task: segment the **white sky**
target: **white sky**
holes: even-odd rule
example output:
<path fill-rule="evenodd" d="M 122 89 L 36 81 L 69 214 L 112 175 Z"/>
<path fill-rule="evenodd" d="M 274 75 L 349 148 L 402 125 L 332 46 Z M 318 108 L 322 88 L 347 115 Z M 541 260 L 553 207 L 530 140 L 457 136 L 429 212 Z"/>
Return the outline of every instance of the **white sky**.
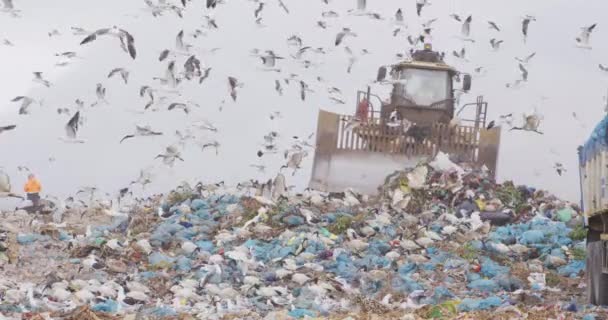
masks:
<path fill-rule="evenodd" d="M 266 28 L 256 27 L 253 14 L 256 5 L 252 1 L 229 0 L 212 12 L 221 28 L 195 40 L 189 35 L 203 24 L 202 16 L 206 11 L 201 0 L 190 1 L 182 20 L 170 12 L 156 19 L 144 10 L 144 1 L 107 0 L 102 2 L 67 0 L 46 1 L 14 0 L 16 8 L 22 10 L 20 19 L 0 14 L 0 38 L 10 39 L 16 47 L 0 46 L 0 85 L 0 125 L 18 124 L 17 130 L 0 134 L 0 164 L 11 175 L 15 190 L 19 191 L 27 175 L 16 170 L 17 165 L 26 165 L 41 178 L 46 192 L 65 195 L 82 186 L 95 185 L 108 192 L 114 192 L 136 178 L 141 167 L 155 166 L 156 179 L 149 191 L 166 191 L 183 180 L 208 182 L 222 180 L 233 184 L 251 178 L 272 178 L 283 163 L 281 154 L 258 159 L 255 154 L 266 133 L 278 129 L 286 146 L 292 135 L 304 136 L 315 131 L 317 111 L 321 108 L 343 113 L 353 113 L 357 90 L 363 90 L 375 77 L 378 66 L 395 62 L 395 53 L 410 50 L 406 34 L 418 35 L 421 22 L 436 17 L 432 42 L 435 49 L 448 53 L 447 62 L 468 73 L 480 65 L 488 70 L 486 76 L 474 78 L 472 92 L 462 97 L 461 102 L 472 102 L 482 93 L 490 104 L 489 121 L 501 114 L 514 113 L 518 122 L 522 113 L 537 107 L 545 118 L 541 128 L 545 135 L 503 131 L 498 172 L 500 180 L 509 179 L 547 189 L 576 202 L 579 195 L 576 147 L 584 141 L 595 124 L 604 114 L 604 96 L 608 87 L 608 74 L 599 70 L 598 63 L 608 64 L 608 27 L 602 24 L 608 4 L 601 0 L 578 1 L 548 0 L 499 2 L 478 0 L 436 1 L 423 10 L 423 18 L 415 17 L 415 0 L 370 0 L 367 8 L 381 14 L 386 20 L 378 21 L 346 14 L 347 10 L 355 7 L 356 0 L 332 0 L 328 6 L 320 0 L 283 0 L 292 12 L 288 15 L 277 6 L 278 1 L 269 0 L 262 14 Z M 164 75 L 166 64 L 157 62 L 158 53 L 165 48 L 174 48 L 176 33 L 185 29 L 187 41 L 196 47 L 193 52 L 212 70 L 210 78 L 201 85 L 194 81 L 180 86 L 182 97 L 170 101 L 194 100 L 202 106 L 187 117 L 183 112 L 165 110 L 136 114 L 128 110 L 143 110 L 146 100 L 137 96 L 140 85 L 155 85 L 151 77 Z M 193 144 L 183 150 L 185 162 L 168 169 L 152 158 L 177 140 L 173 133 L 197 118 L 208 118 L 220 128 L 219 134 L 208 137 L 222 142 L 219 157 L 211 149 L 203 152 Z M 320 64 L 307 69 L 290 58 L 280 62 L 281 74 L 260 71 L 261 63 L 249 55 L 250 49 L 270 50 L 287 57 L 292 51 L 285 40 L 294 33 L 302 36 L 305 46 L 326 47 L 327 55 L 308 54 L 308 58 Z M 95 86 L 99 81 L 106 87 L 109 106 L 88 107 L 82 112 L 86 120 L 78 135 L 88 143 L 82 145 L 68 145 L 58 141 L 68 117 L 55 113 L 58 107 L 74 108 L 77 97 L 89 104 L 95 101 Z M 115 24 L 131 32 L 135 38 L 138 56 L 134 62 L 119 48 L 117 39 L 102 39 L 81 47 L 82 36 L 72 36 L 71 25 L 93 30 Z M 299 98 L 298 83 L 286 86 L 282 98 L 274 90 L 274 80 L 286 78 L 290 73 L 298 73 L 314 90 L 303 103 Z M 520 77 L 515 56 L 522 57 L 537 51 L 529 66 L 529 82 L 520 89 L 508 89 L 504 85 Z M 120 137 L 133 131 L 135 123 L 149 124 L 166 134 L 155 138 L 139 138 L 119 144 Z M 459 41 L 460 24 L 447 16 L 453 12 L 473 17 L 471 36 L 477 40 L 474 44 Z M 18 95 L 27 95 L 44 100 L 44 107 L 33 106 L 31 115 L 18 116 L 19 105 L 8 101 Z M 576 48 L 574 39 L 582 27 L 599 21 L 592 37 L 592 50 Z M 55 52 L 76 51 L 84 58 L 67 67 L 56 67 Z M 405 34 L 393 37 L 393 16 L 398 7 L 403 8 L 408 28 Z M 244 85 L 235 104 L 228 96 L 226 76 L 236 76 Z M 311 153 L 302 170 L 287 181 L 302 187 L 309 181 L 312 158 Z M 131 71 L 130 83 L 125 86 L 119 78 L 107 79 L 107 74 L 113 67 L 125 67 Z M 335 35 L 343 27 L 350 27 L 359 37 L 347 39 L 340 48 L 333 45 Z M 528 41 L 524 45 L 521 35 L 521 16 L 532 14 L 538 19 L 531 24 Z M 328 99 L 327 86 L 342 89 L 345 105 L 335 105 Z M 327 19 L 329 27 L 326 31 L 316 26 L 322 11 L 335 10 L 342 16 Z M 348 59 L 343 46 L 349 45 L 359 57 L 350 75 L 346 73 Z M 33 82 L 32 71 L 41 71 L 54 85 L 49 89 Z M 465 45 L 469 62 L 456 61 L 449 53 Z M 491 38 L 504 39 L 500 52 L 492 52 L 489 42 Z M 560 178 L 552 168 L 557 160 L 569 170 Z M 269 166 L 266 174 L 257 173 L 250 165 L 261 163 Z M 488 29 L 487 20 L 497 21 L 503 31 L 499 33 Z M 280 111 L 284 117 L 274 124 L 267 116 L 273 111 Z M 47 33 L 57 28 L 63 35 L 49 38 Z M 373 86 L 373 92 L 385 92 L 387 88 Z M 212 48 L 222 48 L 214 55 L 205 52 Z M 373 54 L 360 56 L 364 47 Z M 218 109 L 222 100 L 227 100 L 222 112 Z M 177 64 L 181 70 L 185 59 L 179 58 Z M 580 121 L 572 119 L 575 111 Z M 317 82 L 320 75 L 326 83 Z"/>

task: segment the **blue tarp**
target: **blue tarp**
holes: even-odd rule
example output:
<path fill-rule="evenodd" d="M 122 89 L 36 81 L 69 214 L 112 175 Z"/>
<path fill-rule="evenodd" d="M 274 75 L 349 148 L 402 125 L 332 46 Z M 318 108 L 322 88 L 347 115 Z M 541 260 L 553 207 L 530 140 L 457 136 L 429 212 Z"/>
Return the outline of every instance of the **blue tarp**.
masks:
<path fill-rule="evenodd" d="M 606 133 L 608 128 L 608 115 L 598 123 L 592 132 L 590 136 L 583 146 L 580 155 L 580 160 L 581 164 L 585 163 L 591 158 L 599 151 L 608 149 L 608 142 L 606 138 L 607 137 Z"/>

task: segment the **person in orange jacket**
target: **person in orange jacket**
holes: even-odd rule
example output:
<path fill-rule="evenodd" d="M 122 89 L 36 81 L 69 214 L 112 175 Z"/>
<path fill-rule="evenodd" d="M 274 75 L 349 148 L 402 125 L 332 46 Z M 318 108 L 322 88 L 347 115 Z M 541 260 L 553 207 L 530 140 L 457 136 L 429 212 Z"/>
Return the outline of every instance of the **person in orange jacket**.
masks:
<path fill-rule="evenodd" d="M 34 174 L 29 174 L 28 176 L 28 180 L 25 185 L 24 187 L 24 191 L 25 191 L 27 195 L 27 199 L 31 201 L 34 207 L 38 207 L 40 203 L 40 198 L 41 184 Z"/>

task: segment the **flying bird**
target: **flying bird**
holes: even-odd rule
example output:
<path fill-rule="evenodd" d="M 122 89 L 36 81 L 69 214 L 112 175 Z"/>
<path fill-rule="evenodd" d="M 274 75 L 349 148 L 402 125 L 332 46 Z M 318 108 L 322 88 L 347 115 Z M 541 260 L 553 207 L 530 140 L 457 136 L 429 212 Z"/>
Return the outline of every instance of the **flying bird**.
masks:
<path fill-rule="evenodd" d="M 533 112 L 533 113 L 529 115 L 525 114 L 523 115 L 524 125 L 520 127 L 512 127 L 509 131 L 516 130 L 531 131 L 539 134 L 543 134 L 542 132 L 538 131 L 542 118 L 543 117 L 535 112 Z"/>
<path fill-rule="evenodd" d="M 136 59 L 136 50 L 133 36 L 128 32 L 115 26 L 111 28 L 100 29 L 91 34 L 85 38 L 81 41 L 80 46 L 91 42 L 95 40 L 99 37 L 104 35 L 113 36 L 119 38 L 121 44 L 121 48 L 130 55 L 132 59 Z"/>
<path fill-rule="evenodd" d="M 185 78 L 189 80 L 190 80 L 195 77 L 200 77 L 202 74 L 201 67 L 201 63 L 199 59 L 194 55 L 191 55 L 184 64 L 184 70 Z"/>
<path fill-rule="evenodd" d="M 282 96 L 283 94 L 283 89 L 281 85 L 281 82 L 279 80 L 275 80 L 275 90 L 276 90 L 278 94 Z"/>
<path fill-rule="evenodd" d="M 283 1 L 282 0 L 278 0 L 279 6 L 281 8 L 288 14 L 291 12 L 289 10 Z"/>
<path fill-rule="evenodd" d="M 15 125 L 8 125 L 4 126 L 0 126 L 0 133 L 2 133 L 6 131 L 14 130 L 17 126 Z"/>
<path fill-rule="evenodd" d="M 322 17 L 329 18 L 335 18 L 339 17 L 339 14 L 337 12 L 333 11 L 326 11 L 322 13 Z"/>
<path fill-rule="evenodd" d="M 19 114 L 22 115 L 29 114 L 29 108 L 34 101 L 35 103 L 35 100 L 29 97 L 25 96 L 17 96 L 10 101 L 12 102 L 16 102 L 21 101 L 21 105 L 19 110 Z"/>
<path fill-rule="evenodd" d="M 47 87 L 50 87 L 51 85 L 51 83 L 47 80 L 42 77 L 42 72 L 33 72 L 33 73 L 35 77 L 33 81 L 41 84 Z"/>
<path fill-rule="evenodd" d="M 564 167 L 562 163 L 557 162 L 554 164 L 554 168 L 559 176 L 563 176 L 561 175 L 566 171 L 567 171 Z"/>
<path fill-rule="evenodd" d="M 107 103 L 107 102 L 105 99 L 106 92 L 106 88 L 100 83 L 97 83 L 96 88 L 96 95 L 98 99 L 98 102 L 94 103 L 96 104 L 100 101 Z"/>
<path fill-rule="evenodd" d="M 459 52 L 455 50 L 452 52 L 453 56 L 454 56 L 461 59 L 465 59 L 465 57 L 466 51 L 464 47 L 459 51 Z"/>
<path fill-rule="evenodd" d="M 168 110 L 181 109 L 185 112 L 183 113 L 189 114 L 190 112 L 190 108 L 187 104 L 183 103 L 172 103 L 168 106 Z"/>
<path fill-rule="evenodd" d="M 403 24 L 404 20 L 404 17 L 403 12 L 401 8 L 400 8 L 396 11 L 395 16 L 395 21 L 399 24 Z"/>
<path fill-rule="evenodd" d="M 504 42 L 503 40 L 497 40 L 494 38 L 493 37 L 490 41 L 490 43 L 492 47 L 494 50 L 498 50 L 500 46 L 500 44 Z"/>
<path fill-rule="evenodd" d="M 129 75 L 129 71 L 124 68 L 115 68 L 111 70 L 107 77 L 108 78 L 110 78 L 117 74 L 119 74 L 123 80 L 126 85 L 128 82 Z"/>
<path fill-rule="evenodd" d="M 263 9 L 265 5 L 265 3 L 263 2 L 259 2 L 257 7 L 255 11 L 254 10 L 254 14 L 255 18 L 258 18 L 259 15 Z"/>
<path fill-rule="evenodd" d="M 536 55 L 536 52 L 533 53 L 523 58 L 516 57 L 515 59 L 520 62 L 520 63 L 525 64 L 529 63 L 532 58 Z"/>
<path fill-rule="evenodd" d="M 306 97 L 306 92 L 312 92 L 309 88 L 308 83 L 307 85 L 304 81 L 300 80 L 300 96 L 302 101 L 305 101 Z"/>
<path fill-rule="evenodd" d="M 472 15 L 471 15 L 467 17 L 467 18 L 463 23 L 461 29 L 461 34 L 465 37 L 469 37 L 470 35 L 470 30 L 472 19 Z"/>
<path fill-rule="evenodd" d="M 136 129 L 134 133 L 124 136 L 120 141 L 121 144 L 124 140 L 140 136 L 154 136 L 161 135 L 164 133 L 152 130 L 151 126 L 147 125 L 143 126 L 136 125 Z"/>
<path fill-rule="evenodd" d="M 268 50 L 265 55 L 260 56 L 261 59 L 265 67 L 270 69 L 271 70 L 276 70 L 271 68 L 275 68 L 277 59 L 278 60 L 283 59 L 285 58 L 276 55 L 272 50 Z"/>
<path fill-rule="evenodd" d="M 417 0 L 416 3 L 416 11 L 418 16 L 421 16 L 421 14 L 423 7 L 430 4 L 428 1 L 429 0 Z"/>
<path fill-rule="evenodd" d="M 455 20 L 459 22 L 463 22 L 462 21 L 461 17 L 457 14 L 450 14 L 449 16 Z"/>
<path fill-rule="evenodd" d="M 67 123 L 65 126 L 65 129 L 67 137 L 71 139 L 76 139 L 79 128 L 80 113 L 78 110 L 74 115 Z"/>
<path fill-rule="evenodd" d="M 521 73 L 523 82 L 528 80 L 528 71 L 524 66 L 524 65 L 520 63 L 519 66 L 519 68 L 522 74 Z"/>
<path fill-rule="evenodd" d="M 350 36 L 356 37 L 358 35 L 354 33 L 353 33 L 350 28 L 343 28 L 343 30 L 337 34 L 335 41 L 335 46 L 339 46 L 341 44 L 345 37 Z"/>
<path fill-rule="evenodd" d="M 237 93 L 236 89 L 244 86 L 243 85 L 243 84 L 239 82 L 237 78 L 233 77 L 228 77 L 228 80 L 230 95 L 234 102 L 237 98 Z"/>
<path fill-rule="evenodd" d="M 608 66 L 604 66 L 603 64 L 599 64 L 599 69 L 605 72 L 608 72 Z"/>
<path fill-rule="evenodd" d="M 212 68 L 210 66 L 209 68 L 205 68 L 202 75 L 199 79 L 199 84 L 202 84 L 204 80 L 206 80 L 210 75 L 211 70 Z"/>
<path fill-rule="evenodd" d="M 591 34 L 597 25 L 597 23 L 592 24 L 592 25 L 585 27 L 582 28 L 582 32 L 581 33 L 576 39 L 578 46 L 582 48 L 586 48 L 590 49 L 592 47 L 589 45 Z"/>
<path fill-rule="evenodd" d="M 218 141 L 212 141 L 214 142 L 202 143 L 200 145 L 201 149 L 203 152 L 206 148 L 211 147 L 215 148 L 215 152 L 217 156 L 219 154 L 219 150 L 220 144 Z"/>
<path fill-rule="evenodd" d="M 536 19 L 532 16 L 528 15 L 524 17 L 522 23 L 522 31 L 524 42 L 525 43 L 527 39 L 529 27 L 531 21 L 536 21 Z"/>
<path fill-rule="evenodd" d="M 489 26 L 490 28 L 500 32 L 501 31 L 499 27 L 496 23 L 492 21 L 488 21 Z"/>
<path fill-rule="evenodd" d="M 176 159 L 183 161 L 184 161 L 182 157 L 181 159 L 181 154 L 176 146 L 172 145 L 167 147 L 164 154 L 160 154 L 155 157 L 155 159 L 160 158 L 163 160 L 163 163 L 169 166 L 173 166 L 174 163 Z"/>

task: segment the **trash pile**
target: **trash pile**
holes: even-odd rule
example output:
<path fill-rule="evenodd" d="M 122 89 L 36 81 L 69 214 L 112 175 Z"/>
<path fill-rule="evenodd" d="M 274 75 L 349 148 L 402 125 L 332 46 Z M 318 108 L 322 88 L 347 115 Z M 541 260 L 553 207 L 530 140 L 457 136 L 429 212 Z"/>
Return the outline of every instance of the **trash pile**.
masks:
<path fill-rule="evenodd" d="M 351 190 L 329 194 L 312 191 L 289 195 L 275 183 L 232 189 L 215 185 L 211 188 L 182 186 L 164 197 L 140 202 L 126 213 L 105 209 L 82 215 L 102 215 L 97 224 L 88 224 L 74 212 L 65 212 L 61 221 L 47 222 L 19 212 L 4 214 L 0 235 L 0 319 L 292 319 L 315 318 L 346 319 L 480 319 L 543 319 L 565 317 L 603 320 L 607 312 L 585 304 L 585 236 L 579 208 L 539 190 L 510 183 L 496 184 L 483 172 L 461 168 L 443 159 L 389 176 L 376 197 L 359 195 Z M 280 175 L 275 181 L 285 182 Z"/>

